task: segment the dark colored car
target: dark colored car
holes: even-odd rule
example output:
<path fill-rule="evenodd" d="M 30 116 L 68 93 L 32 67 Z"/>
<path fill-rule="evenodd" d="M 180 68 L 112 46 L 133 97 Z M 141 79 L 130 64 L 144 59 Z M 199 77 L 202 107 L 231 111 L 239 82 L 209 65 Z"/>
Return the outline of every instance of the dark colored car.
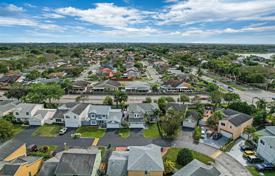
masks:
<path fill-rule="evenodd" d="M 246 157 L 247 161 L 252 164 L 253 163 L 261 163 L 265 161 L 259 157 L 255 155 L 251 155 L 250 157 L 250 155 Z"/>
<path fill-rule="evenodd" d="M 213 140 L 217 140 L 221 138 L 222 136 L 222 134 L 220 133 L 216 133 L 214 134 L 213 134 L 212 138 Z"/>
<path fill-rule="evenodd" d="M 256 164 L 256 169 L 259 171 L 271 170 L 275 170 L 275 166 L 271 163 L 264 163 L 260 164 Z"/>
<path fill-rule="evenodd" d="M 241 151 L 252 150 L 254 149 L 254 147 L 249 145 L 241 145 L 240 147 Z"/>

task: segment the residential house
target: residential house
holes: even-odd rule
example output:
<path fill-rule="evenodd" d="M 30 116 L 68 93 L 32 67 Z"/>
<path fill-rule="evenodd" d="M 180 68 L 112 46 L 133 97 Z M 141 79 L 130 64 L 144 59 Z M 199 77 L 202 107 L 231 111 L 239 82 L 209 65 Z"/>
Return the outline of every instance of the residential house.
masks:
<path fill-rule="evenodd" d="M 51 121 L 52 123 L 59 124 L 64 124 L 65 122 L 64 118 L 64 114 L 68 112 L 70 110 L 66 109 L 57 109 L 53 116 L 52 115 Z"/>
<path fill-rule="evenodd" d="M 261 137 L 264 136 L 275 136 L 275 126 L 266 126 L 265 128 L 256 132 L 257 135 Z"/>
<path fill-rule="evenodd" d="M 220 176 L 221 174 L 221 172 L 214 167 L 212 166 L 207 165 L 195 159 L 194 160 L 176 172 L 173 176 Z"/>
<path fill-rule="evenodd" d="M 68 150 L 57 153 L 54 157 L 49 159 L 50 160 L 45 161 L 39 173 L 39 176 L 76 176 L 76 175 L 83 176 L 96 176 L 101 162 L 101 155 L 100 151 L 96 148 L 80 149 L 73 148 Z"/>
<path fill-rule="evenodd" d="M 29 118 L 29 125 L 36 126 L 42 126 L 46 123 L 50 124 L 52 123 L 51 120 L 55 113 L 56 113 L 56 109 L 39 109 L 41 110 L 37 110 L 34 115 Z"/>
<path fill-rule="evenodd" d="M 118 90 L 121 86 L 121 84 L 119 82 L 111 80 L 106 80 L 102 81 L 94 85 L 92 89 L 93 89 L 94 92 L 112 92 Z"/>
<path fill-rule="evenodd" d="M 114 75 L 114 73 L 112 69 L 108 68 L 102 68 L 98 70 L 97 75 L 101 77 L 108 78 L 112 78 Z"/>
<path fill-rule="evenodd" d="M 165 92 L 187 92 L 192 91 L 191 85 L 183 81 L 177 80 L 170 80 L 166 82 L 161 85 L 161 90 Z"/>
<path fill-rule="evenodd" d="M 106 124 L 107 129 L 116 129 L 121 128 L 122 120 L 122 118 L 123 114 L 121 109 L 113 109 L 109 111 L 109 114 L 107 119 Z"/>
<path fill-rule="evenodd" d="M 132 104 L 129 104 L 127 111 L 129 127 L 132 128 L 145 128 L 145 122 L 147 121 L 151 123 L 153 123 L 157 121 L 157 117 L 155 113 L 158 109 L 158 105 L 155 103 L 136 103 Z"/>
<path fill-rule="evenodd" d="M 107 176 L 137 176 L 135 175 L 142 176 L 150 175 L 157 176 L 162 176 L 164 171 L 164 167 L 161 153 L 161 149 L 160 147 L 153 144 L 149 144 L 151 145 L 143 146 L 131 146 L 129 147 L 129 151 L 113 151 L 108 163 Z"/>
<path fill-rule="evenodd" d="M 72 127 L 76 128 L 82 126 L 82 121 L 83 121 L 88 118 L 89 104 L 85 103 L 81 103 L 76 105 L 67 111 L 64 115 L 65 126 L 68 127 Z"/>
<path fill-rule="evenodd" d="M 182 103 L 173 102 L 169 102 L 167 105 L 167 110 L 171 110 L 180 111 L 184 112 L 187 111 L 188 107 L 189 106 Z"/>
<path fill-rule="evenodd" d="M 126 71 L 126 74 L 127 78 L 132 79 L 136 79 L 140 78 L 141 74 L 137 68 L 136 67 L 132 67 L 130 69 L 129 67 Z"/>
<path fill-rule="evenodd" d="M 81 94 L 89 92 L 90 87 L 90 83 L 86 81 L 82 81 L 81 80 L 77 81 L 74 81 L 72 84 L 72 86 L 69 91 L 71 93 Z"/>
<path fill-rule="evenodd" d="M 126 82 L 125 85 L 126 83 L 125 87 L 125 91 L 130 93 L 131 92 L 141 92 L 146 93 L 151 92 L 151 86 L 147 83 L 139 81 L 136 81 L 132 82 Z"/>
<path fill-rule="evenodd" d="M 194 111 L 189 111 L 191 112 L 187 112 L 186 117 L 183 121 L 182 123 L 182 127 L 185 128 L 191 129 L 195 129 L 196 125 L 197 127 L 198 122 L 199 118 L 200 120 L 198 112 Z"/>
<path fill-rule="evenodd" d="M 16 106 L 14 111 L 13 114 L 15 117 L 17 121 L 22 122 L 29 122 L 29 119 L 35 115 L 37 111 L 43 109 L 43 104 L 33 104 L 25 103 L 21 103 Z"/>
<path fill-rule="evenodd" d="M 275 136 L 263 136 L 259 138 L 258 143 L 257 149 L 257 153 L 266 160 L 266 161 L 275 165 Z"/>
<path fill-rule="evenodd" d="M 26 144 L 14 139 L 13 139 L 3 143 L 0 147 L 0 175 L 7 176 L 11 176 L 9 175 L 16 176 L 25 176 L 30 175 L 32 176 L 37 174 L 43 162 L 41 157 L 33 157 L 27 156 Z"/>
<path fill-rule="evenodd" d="M 250 115 L 246 114 L 230 109 L 226 109 L 222 111 L 223 117 L 223 119 L 219 121 L 218 130 L 222 135 L 228 138 L 236 139 L 240 137 L 246 127 L 252 126 L 253 119 Z"/>
<path fill-rule="evenodd" d="M 20 101 L 14 100 L 2 100 L 4 101 L 0 101 L 0 117 L 7 115 L 13 112 L 14 111 L 16 106 L 19 102 Z"/>
<path fill-rule="evenodd" d="M 111 109 L 111 107 L 110 106 L 102 105 L 90 105 L 88 112 L 88 119 L 85 121 L 81 123 L 84 125 L 91 125 L 103 127 L 105 128 L 106 126 L 106 122 L 108 118 L 109 114 L 109 112 Z"/>

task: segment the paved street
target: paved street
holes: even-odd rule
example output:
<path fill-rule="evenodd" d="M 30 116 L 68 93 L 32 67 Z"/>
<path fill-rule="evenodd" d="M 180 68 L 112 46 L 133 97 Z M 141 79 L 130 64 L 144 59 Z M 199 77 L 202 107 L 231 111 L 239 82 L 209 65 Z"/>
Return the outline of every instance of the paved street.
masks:
<path fill-rule="evenodd" d="M 182 131 L 182 134 L 175 140 L 165 140 L 160 138 L 156 139 L 147 139 L 143 137 L 143 132 L 140 130 L 132 130 L 129 137 L 126 139 L 120 138 L 115 130 L 108 130 L 105 136 L 97 141 L 97 146 L 106 146 L 110 144 L 113 146 L 141 146 L 153 143 L 160 146 L 167 147 L 174 147 L 189 148 L 209 156 L 215 156 L 214 158 L 216 159 L 215 166 L 221 170 L 225 175 L 230 176 L 242 175 L 240 176 L 249 176 L 251 175 L 245 168 L 233 158 L 227 154 L 220 152 L 218 152 L 219 150 L 204 144 L 197 144 L 193 143 L 192 135 L 192 131 Z M 28 128 L 14 138 L 18 139 L 28 144 L 47 145 L 57 145 L 61 151 L 64 147 L 64 142 L 70 147 L 75 147 L 86 148 L 92 145 L 94 140 L 86 138 L 77 139 L 73 139 L 69 136 L 75 131 L 71 129 L 63 136 L 51 137 L 38 137 L 40 136 L 33 137 L 32 134 L 36 128 Z"/>

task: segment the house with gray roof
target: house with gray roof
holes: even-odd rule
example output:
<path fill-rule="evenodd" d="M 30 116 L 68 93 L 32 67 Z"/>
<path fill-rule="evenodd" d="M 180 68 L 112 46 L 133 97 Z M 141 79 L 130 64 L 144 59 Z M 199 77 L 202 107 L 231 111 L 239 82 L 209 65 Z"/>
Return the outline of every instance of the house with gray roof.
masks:
<path fill-rule="evenodd" d="M 133 104 L 129 104 L 128 109 L 127 107 L 127 112 L 129 127 L 132 128 L 145 128 L 145 122 L 154 123 L 156 122 L 158 117 L 157 116 L 155 113 L 158 109 L 158 105 L 155 103 L 135 103 Z"/>
<path fill-rule="evenodd" d="M 186 118 L 183 120 L 182 125 L 183 128 L 194 129 L 195 129 L 196 125 L 197 126 L 199 118 L 199 116 L 198 112 L 194 111 L 191 111 L 186 113 Z"/>
<path fill-rule="evenodd" d="M 150 144 L 146 146 L 131 146 L 129 149 L 129 153 L 128 164 L 127 168 L 129 176 L 134 175 L 163 175 L 164 169 L 164 167 L 161 152 L 161 147 L 157 146 L 153 144 Z"/>
<path fill-rule="evenodd" d="M 207 165 L 195 159 L 194 160 L 182 168 L 174 174 L 172 175 L 175 176 L 219 176 L 221 175 L 220 171 L 218 171 L 215 167 Z"/>
<path fill-rule="evenodd" d="M 68 127 L 76 128 L 82 126 L 82 121 L 84 121 L 88 118 L 89 106 L 90 108 L 89 104 L 85 103 L 80 103 L 78 104 L 77 104 L 67 111 L 64 115 L 65 126 Z"/>
<path fill-rule="evenodd" d="M 20 148 L 26 148 L 26 145 L 20 141 L 16 139 L 12 139 L 10 140 L 9 140 L 5 142 L 0 145 L 0 161 L 9 161 L 15 159 L 16 157 L 21 156 L 26 156 L 26 152 L 22 152 L 20 155 L 18 151 L 18 156 L 17 154 L 15 158 L 15 156 L 14 152 L 15 153 L 17 150 L 20 150 Z"/>
<path fill-rule="evenodd" d="M 259 138 L 258 143 L 257 149 L 257 153 L 268 162 L 274 164 L 275 166 L 275 136 L 263 136 Z"/>
<path fill-rule="evenodd" d="M 43 104 L 35 104 L 25 103 L 21 103 L 17 105 L 16 106 L 14 110 L 13 114 L 15 117 L 17 121 L 22 122 L 29 122 L 29 119 L 34 116 L 36 112 L 44 107 Z"/>
<path fill-rule="evenodd" d="M 19 102 L 20 101 L 14 100 L 2 100 L 4 101 L 0 101 L 0 118 L 3 116 L 7 115 L 13 112 L 16 106 Z"/>
<path fill-rule="evenodd" d="M 128 163 L 129 151 L 113 151 L 109 159 L 108 163 L 107 176 L 127 176 L 127 167 Z"/>
<path fill-rule="evenodd" d="M 266 126 L 265 128 L 256 132 L 257 135 L 260 136 L 275 136 L 275 126 Z"/>
<path fill-rule="evenodd" d="M 92 90 L 95 92 L 112 92 L 119 89 L 121 86 L 121 85 L 118 81 L 110 80 L 106 80 L 102 81 L 94 85 L 93 86 Z"/>
<path fill-rule="evenodd" d="M 224 136 L 228 138 L 236 139 L 240 137 L 246 127 L 252 126 L 253 119 L 252 116 L 230 109 L 224 109 L 226 110 L 222 110 L 223 119 L 219 121 L 218 131 Z"/>
<path fill-rule="evenodd" d="M 161 152 L 161 147 L 157 146 L 153 144 L 150 144 L 146 146 L 131 146 L 129 147 L 129 151 L 114 151 L 110 157 L 108 163 L 107 176 L 122 176 L 149 175 L 162 176 L 164 171 L 164 167 Z"/>
<path fill-rule="evenodd" d="M 151 92 L 151 87 L 148 83 L 139 81 L 132 81 L 124 83 L 126 84 L 125 87 L 125 91 L 130 93 L 133 92 L 141 92 L 146 93 Z"/>
<path fill-rule="evenodd" d="M 37 110 L 35 114 L 33 115 L 35 116 L 30 117 L 29 120 L 29 125 L 36 126 L 43 126 L 45 123 L 50 124 L 53 122 L 51 120 L 52 118 L 56 112 L 56 109 L 40 109 L 38 110 Z"/>
<path fill-rule="evenodd" d="M 106 125 L 107 129 L 116 129 L 121 128 L 122 118 L 123 114 L 121 109 L 111 109 L 109 112 L 109 113 L 108 117 L 106 121 Z"/>
<path fill-rule="evenodd" d="M 48 159 L 50 160 L 45 161 L 39 173 L 39 176 L 64 176 L 62 175 L 71 176 L 79 175 L 84 176 L 96 176 L 101 162 L 101 154 L 99 150 L 97 148 L 79 149 L 73 148 L 75 149 L 71 149 L 57 153 L 55 157 Z"/>

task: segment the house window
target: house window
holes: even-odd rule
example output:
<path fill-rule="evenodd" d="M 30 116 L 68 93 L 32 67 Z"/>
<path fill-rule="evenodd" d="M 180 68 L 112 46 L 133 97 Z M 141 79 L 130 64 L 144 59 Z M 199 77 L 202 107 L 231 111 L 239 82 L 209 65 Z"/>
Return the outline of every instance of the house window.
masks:
<path fill-rule="evenodd" d="M 74 116 L 74 119 L 76 119 L 76 116 Z"/>
<path fill-rule="evenodd" d="M 62 122 L 61 119 L 56 119 L 56 122 Z"/>
<path fill-rule="evenodd" d="M 71 118 L 68 116 L 66 116 L 66 118 Z"/>
<path fill-rule="evenodd" d="M 29 112 L 26 112 L 26 115 L 29 115 Z"/>
<path fill-rule="evenodd" d="M 225 126 L 225 123 L 221 123 L 222 126 Z"/>
<path fill-rule="evenodd" d="M 229 127 L 232 129 L 232 126 Z"/>
<path fill-rule="evenodd" d="M 18 111 L 17 113 L 16 111 L 16 115 L 19 115 Z"/>
<path fill-rule="evenodd" d="M 262 140 L 260 140 L 260 143 L 263 145 L 265 145 L 265 142 Z"/>

